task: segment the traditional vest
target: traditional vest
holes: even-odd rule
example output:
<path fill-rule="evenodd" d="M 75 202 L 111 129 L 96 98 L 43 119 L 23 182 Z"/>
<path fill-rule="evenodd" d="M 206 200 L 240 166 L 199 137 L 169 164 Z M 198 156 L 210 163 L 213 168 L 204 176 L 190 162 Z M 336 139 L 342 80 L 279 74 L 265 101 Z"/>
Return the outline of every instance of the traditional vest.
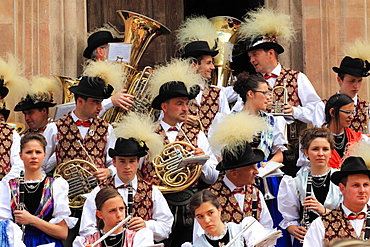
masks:
<path fill-rule="evenodd" d="M 59 142 L 56 148 L 57 165 L 74 159 L 80 159 L 90 161 L 90 160 L 81 146 L 82 144 L 90 156 L 93 160 L 94 164 L 99 168 L 104 168 L 105 166 L 106 156 L 104 152 L 105 147 L 107 142 L 108 126 L 109 126 L 107 122 L 103 120 L 95 117 L 84 139 L 82 137 L 79 130 L 74 121 L 70 113 L 63 117 L 56 122 L 56 124 L 58 131 L 58 137 Z"/>
<path fill-rule="evenodd" d="M 209 189 L 212 193 L 216 195 L 219 202 L 222 208 L 222 213 L 221 218 L 223 222 L 230 222 L 239 223 L 247 216 L 252 216 L 252 194 L 255 192 L 257 195 L 257 219 L 259 222 L 262 209 L 260 198 L 258 194 L 258 189 L 252 185 L 247 185 L 246 188 L 245 198 L 243 211 L 241 210 L 237 201 L 230 190 L 223 181 L 221 176 L 218 181 L 212 185 Z"/>
<path fill-rule="evenodd" d="M 364 239 L 366 220 L 365 218 L 360 237 L 356 233 L 356 232 L 344 212 L 341 206 L 340 206 L 325 215 L 321 216 L 322 221 L 325 229 L 325 233 L 324 242 L 327 243 L 335 239 L 358 239 L 362 240 Z M 370 240 L 366 241 L 370 243 Z"/>
<path fill-rule="evenodd" d="M 348 142 L 346 148 L 347 151 L 348 149 L 352 144 L 356 143 L 361 140 L 362 136 L 362 133 L 353 131 L 353 130 L 349 128 L 345 128 L 345 132 Z M 333 168 L 337 168 L 339 169 L 342 162 L 347 156 L 345 150 L 345 152 L 342 159 L 335 149 L 332 150 L 331 158 L 329 159 L 328 166 Z"/>
<path fill-rule="evenodd" d="M 185 132 L 186 137 L 190 140 L 191 144 L 196 148 L 199 146 L 197 146 L 198 136 L 200 131 L 199 129 L 192 126 L 183 124 L 181 128 L 182 130 L 183 131 L 179 131 L 175 141 L 178 141 L 187 142 L 187 140 L 184 135 Z M 157 177 L 155 170 L 151 161 L 147 159 L 146 157 L 141 170 L 144 180 L 154 185 L 159 185 L 161 184 L 161 180 Z M 159 123 L 159 125 L 155 132 L 163 137 L 164 141 L 165 146 L 166 145 L 170 143 L 166 134 L 161 125 Z"/>
<path fill-rule="evenodd" d="M 203 125 L 205 134 L 207 135 L 210 127 L 219 109 L 219 98 L 221 89 L 207 85 L 206 85 L 203 92 L 200 104 L 199 106 L 196 100 L 197 99 L 190 100 L 189 104 L 189 112 L 191 115 L 195 115 L 199 117 L 202 124 Z"/>
<path fill-rule="evenodd" d="M 140 217 L 144 220 L 147 221 L 152 219 L 153 211 L 153 207 L 152 186 L 141 178 L 138 178 L 138 185 L 136 193 L 133 199 L 134 203 L 133 204 L 133 216 L 136 217 Z M 102 184 L 100 186 L 101 189 L 105 187 L 111 187 L 117 189 L 115 186 L 114 181 L 115 176 L 109 178 Z"/>
<path fill-rule="evenodd" d="M 0 141 L 1 139 L 0 146 L 0 174 L 6 174 L 10 172 L 11 166 L 10 158 L 11 148 L 13 141 L 13 132 L 14 128 L 13 128 L 7 124 L 1 123 L 0 124 Z"/>

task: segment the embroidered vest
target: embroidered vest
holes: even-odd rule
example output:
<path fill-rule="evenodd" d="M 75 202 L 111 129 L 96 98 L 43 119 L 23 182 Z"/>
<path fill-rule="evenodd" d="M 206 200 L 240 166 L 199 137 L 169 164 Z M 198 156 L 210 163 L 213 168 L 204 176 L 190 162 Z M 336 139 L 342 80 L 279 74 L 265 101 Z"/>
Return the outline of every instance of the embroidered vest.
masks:
<path fill-rule="evenodd" d="M 364 238 L 366 220 L 365 218 L 360 237 L 356 233 L 356 232 L 344 212 L 341 206 L 340 206 L 325 215 L 321 216 L 321 219 L 323 223 L 325 230 L 324 242 L 327 243 L 335 239 L 358 239 L 363 240 Z M 370 240 L 366 241 L 370 243 Z"/>
<path fill-rule="evenodd" d="M 184 135 L 185 132 L 186 137 L 190 140 L 191 144 L 196 148 L 199 146 L 197 146 L 198 136 L 200 131 L 199 129 L 192 126 L 183 124 L 181 128 L 182 130 L 183 131 L 179 131 L 175 141 L 178 141 L 187 142 L 187 140 Z M 155 170 L 151 161 L 146 157 L 143 163 L 142 169 L 141 170 L 143 177 L 143 179 L 151 184 L 156 185 L 161 185 L 162 181 L 157 177 Z M 165 146 L 166 145 L 170 143 L 166 134 L 161 125 L 159 123 L 159 125 L 155 132 L 163 137 L 164 141 Z"/>
<path fill-rule="evenodd" d="M 10 158 L 11 148 L 13 141 L 13 132 L 14 128 L 13 128 L 7 124 L 1 123 L 0 124 L 0 141 L 1 139 L 0 146 L 0 173 L 3 174 L 8 174 L 11 168 Z"/>
<path fill-rule="evenodd" d="M 138 178 L 138 187 L 135 195 L 133 199 L 134 202 L 133 207 L 133 216 L 136 217 L 140 217 L 144 220 L 147 221 L 152 219 L 153 211 L 153 207 L 152 186 L 141 178 Z M 100 186 L 101 189 L 105 187 L 111 187 L 116 189 L 114 182 L 114 180 L 115 176 L 109 178 L 102 184 Z"/>
<path fill-rule="evenodd" d="M 252 216 L 252 199 L 253 189 L 257 196 L 257 219 L 259 222 L 262 209 L 260 198 L 258 195 L 259 192 L 257 188 L 252 185 L 246 186 L 246 190 L 243 211 L 241 210 L 237 201 L 230 190 L 223 181 L 221 176 L 218 181 L 208 188 L 210 191 L 217 196 L 218 201 L 219 201 L 222 208 L 222 213 L 221 218 L 223 222 L 230 222 L 239 223 L 247 216 Z"/>
<path fill-rule="evenodd" d="M 189 113 L 192 115 L 198 116 L 199 117 L 202 124 L 203 125 L 205 134 L 208 135 L 208 131 L 219 109 L 219 97 L 221 89 L 207 85 L 206 85 L 203 92 L 200 105 L 199 106 L 195 98 L 189 101 Z"/>
<path fill-rule="evenodd" d="M 105 147 L 107 142 L 108 126 L 109 126 L 107 122 L 103 120 L 95 117 L 84 139 L 81 136 L 80 132 L 78 128 L 74 122 L 72 117 L 70 113 L 63 117 L 56 122 L 56 124 L 58 131 L 58 137 L 59 142 L 56 148 L 56 152 L 57 164 L 61 164 L 74 159 L 80 159 L 90 161 L 85 152 L 78 141 L 80 141 L 90 156 L 93 160 L 95 165 L 99 168 L 104 168 L 105 166 L 106 156 L 104 152 Z"/>

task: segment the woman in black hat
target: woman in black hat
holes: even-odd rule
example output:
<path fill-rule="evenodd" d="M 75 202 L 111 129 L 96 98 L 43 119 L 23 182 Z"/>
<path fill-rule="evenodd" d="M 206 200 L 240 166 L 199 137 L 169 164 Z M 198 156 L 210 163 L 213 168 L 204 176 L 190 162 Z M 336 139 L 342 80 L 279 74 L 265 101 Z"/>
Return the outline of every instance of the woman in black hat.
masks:
<path fill-rule="evenodd" d="M 338 206 L 341 201 L 342 195 L 336 185 L 330 182 L 331 174 L 338 169 L 328 168 L 328 163 L 334 144 L 333 136 L 327 128 L 311 128 L 303 130 L 301 137 L 301 148 L 305 155 L 310 161 L 310 169 L 301 172 L 294 178 L 285 174 L 280 185 L 278 196 L 278 204 L 279 210 L 284 218 L 280 225 L 283 229 L 287 229 L 294 238 L 293 246 L 302 246 L 303 239 L 308 229 L 308 224 L 320 215 L 327 213 Z M 312 193 L 307 193 L 307 190 Z"/>
<path fill-rule="evenodd" d="M 346 149 L 348 148 L 348 144 L 356 143 L 363 138 L 368 139 L 366 136 L 349 128 L 350 125 L 355 113 L 354 108 L 354 102 L 348 95 L 344 94 L 335 94 L 329 98 L 325 106 L 325 119 L 327 127 L 331 132 L 334 136 L 334 149 L 332 153 L 331 158 L 329 161 L 329 167 L 339 168 L 342 161 L 346 154 Z"/>

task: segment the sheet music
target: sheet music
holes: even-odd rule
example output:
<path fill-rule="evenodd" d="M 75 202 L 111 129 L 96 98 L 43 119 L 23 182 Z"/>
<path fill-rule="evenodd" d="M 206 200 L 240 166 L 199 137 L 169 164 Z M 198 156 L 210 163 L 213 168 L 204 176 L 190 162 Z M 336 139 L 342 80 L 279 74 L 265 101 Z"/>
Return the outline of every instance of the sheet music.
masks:
<path fill-rule="evenodd" d="M 116 61 L 130 63 L 130 57 L 132 44 L 130 43 L 108 43 L 108 60 L 111 61 Z"/>

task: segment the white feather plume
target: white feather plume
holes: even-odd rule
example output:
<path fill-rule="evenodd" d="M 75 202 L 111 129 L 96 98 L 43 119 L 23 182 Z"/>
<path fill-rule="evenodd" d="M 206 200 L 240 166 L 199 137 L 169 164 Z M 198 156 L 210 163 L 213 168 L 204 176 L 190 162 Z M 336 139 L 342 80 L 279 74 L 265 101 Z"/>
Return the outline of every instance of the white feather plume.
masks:
<path fill-rule="evenodd" d="M 355 42 L 352 43 L 347 45 L 345 49 L 345 55 L 349 56 L 352 58 L 359 58 L 364 61 L 366 61 L 364 60 L 370 61 L 370 42 L 360 39 L 356 39 Z"/>
<path fill-rule="evenodd" d="M 38 100 L 44 102 L 57 102 L 56 97 L 58 99 L 62 97 L 62 89 L 60 83 L 54 78 L 50 78 L 38 76 L 33 76 L 30 81 L 31 84 L 27 92 L 34 100 Z"/>
<path fill-rule="evenodd" d="M 270 8 L 261 7 L 256 10 L 253 10 L 247 13 L 243 21 L 240 26 L 239 33 L 240 31 L 240 39 L 243 40 L 249 38 L 253 40 L 259 36 L 275 36 L 288 41 L 293 37 L 295 33 L 292 22 L 290 16 L 279 12 L 277 10 Z"/>
<path fill-rule="evenodd" d="M 370 147 L 370 143 L 366 141 L 362 140 L 358 141 L 360 142 L 354 143 L 352 144 L 347 147 L 347 152 L 346 157 L 351 156 L 362 157 L 368 169 L 370 169 L 370 151 L 369 153 Z"/>
<path fill-rule="evenodd" d="M 122 137 L 127 139 L 131 137 L 135 138 L 138 141 L 144 141 L 149 149 L 149 156 L 153 157 L 161 153 L 164 147 L 163 138 L 158 134 L 154 132 L 158 126 L 151 118 L 150 116 L 133 112 L 131 112 L 124 116 L 120 122 L 116 124 L 115 129 L 115 133 L 117 138 Z"/>
<path fill-rule="evenodd" d="M 179 28 L 175 33 L 178 45 L 180 49 L 184 48 L 188 44 L 194 41 L 207 41 L 211 50 L 216 45 L 217 35 L 217 31 L 215 27 L 210 20 L 209 20 L 204 16 L 193 16 L 188 18 L 181 24 Z"/>
<path fill-rule="evenodd" d="M 245 141 L 250 142 L 252 141 L 254 136 L 255 136 L 260 132 L 268 128 L 266 121 L 261 117 L 254 115 L 250 115 L 248 111 L 245 111 L 234 114 L 231 114 L 223 117 L 220 123 L 214 125 L 214 131 L 209 140 L 212 151 L 216 153 L 221 151 L 222 149 L 235 155 L 238 147 L 245 144 Z"/>

